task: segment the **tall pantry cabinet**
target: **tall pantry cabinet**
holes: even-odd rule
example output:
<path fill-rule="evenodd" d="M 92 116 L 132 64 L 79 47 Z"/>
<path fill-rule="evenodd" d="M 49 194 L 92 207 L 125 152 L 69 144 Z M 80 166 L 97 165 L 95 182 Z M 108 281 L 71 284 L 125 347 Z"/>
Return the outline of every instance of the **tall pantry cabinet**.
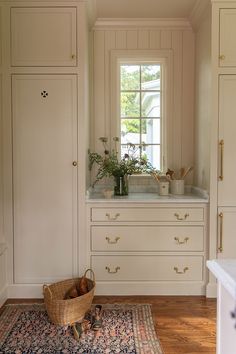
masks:
<path fill-rule="evenodd" d="M 83 214 L 83 200 L 85 193 L 85 154 L 86 150 L 85 125 L 87 111 L 86 74 L 86 56 L 87 44 L 86 3 L 78 1 L 57 1 L 41 2 L 33 0 L 29 2 L 17 2 L 11 1 L 3 6 L 5 17 L 5 41 L 10 40 L 10 46 L 6 45 L 5 62 L 5 79 L 11 99 L 11 107 L 6 105 L 5 110 L 10 112 L 11 118 L 12 187 L 12 195 L 13 235 L 9 239 L 12 246 L 12 256 L 10 260 L 12 267 L 10 286 L 10 296 L 40 296 L 42 283 L 51 282 L 75 276 L 79 273 L 79 234 L 83 228 Z"/>
<path fill-rule="evenodd" d="M 236 25 L 236 1 L 229 2 L 212 0 L 212 66 L 213 70 L 212 83 L 213 92 L 212 131 L 211 160 L 210 221 L 210 258 L 236 258 L 236 187 L 235 183 L 236 169 L 236 73 L 236 51 L 235 47 Z M 213 295 L 214 279 L 211 278 L 208 288 L 208 296 Z"/>

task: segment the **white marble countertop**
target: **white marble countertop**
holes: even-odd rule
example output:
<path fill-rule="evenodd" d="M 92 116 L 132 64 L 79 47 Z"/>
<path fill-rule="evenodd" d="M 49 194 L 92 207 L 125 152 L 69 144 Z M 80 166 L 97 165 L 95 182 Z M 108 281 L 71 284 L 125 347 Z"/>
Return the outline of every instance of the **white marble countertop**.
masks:
<path fill-rule="evenodd" d="M 218 281 L 222 283 L 222 284 L 235 300 L 236 298 L 236 259 L 221 259 L 217 260 L 211 260 L 207 261 L 207 266 L 217 279 Z"/>
<path fill-rule="evenodd" d="M 127 196 L 114 196 L 111 198 L 105 198 L 102 193 L 91 193 L 86 197 L 87 202 L 100 202 L 104 203 L 119 202 L 132 203 L 136 202 L 143 203 L 156 203 L 160 204 L 167 203 L 208 203 L 208 197 L 192 193 L 181 195 L 174 195 L 170 194 L 167 196 L 161 196 L 156 193 L 131 193 Z"/>

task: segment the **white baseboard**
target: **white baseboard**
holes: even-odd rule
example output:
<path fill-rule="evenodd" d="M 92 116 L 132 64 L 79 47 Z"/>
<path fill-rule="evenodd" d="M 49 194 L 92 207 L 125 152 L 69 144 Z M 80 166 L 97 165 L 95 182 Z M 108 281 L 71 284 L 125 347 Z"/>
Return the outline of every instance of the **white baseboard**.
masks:
<path fill-rule="evenodd" d="M 5 286 L 0 292 L 0 307 L 2 306 L 7 299 L 8 297 L 8 288 L 6 284 Z"/>
<path fill-rule="evenodd" d="M 8 286 L 8 298 L 26 298 L 24 299 L 31 298 L 43 298 L 43 284 L 13 284 Z"/>
<path fill-rule="evenodd" d="M 189 282 L 188 284 L 179 282 L 180 283 L 171 283 L 159 282 L 161 283 L 153 282 L 117 282 L 97 282 L 96 284 L 95 295 L 110 295 L 114 296 L 125 295 L 129 296 L 130 295 L 183 295 L 181 296 L 190 295 L 206 295 L 205 284 L 199 283 Z"/>
<path fill-rule="evenodd" d="M 217 283 L 208 283 L 206 289 L 206 297 L 209 298 L 216 298 L 217 296 Z"/>
<path fill-rule="evenodd" d="M 95 295 L 110 295 L 114 296 L 125 295 L 129 296 L 130 295 L 180 295 L 184 296 L 191 295 L 206 295 L 205 283 L 190 282 L 186 284 L 186 282 L 171 283 L 163 282 L 159 283 L 155 282 L 97 282 L 96 284 Z M 43 298 L 43 284 L 14 284 L 8 286 L 8 298 Z"/>

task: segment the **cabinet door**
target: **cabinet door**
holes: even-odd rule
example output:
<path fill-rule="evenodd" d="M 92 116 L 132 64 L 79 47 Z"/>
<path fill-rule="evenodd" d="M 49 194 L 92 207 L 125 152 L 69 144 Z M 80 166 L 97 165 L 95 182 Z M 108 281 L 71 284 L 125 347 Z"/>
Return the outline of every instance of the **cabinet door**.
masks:
<path fill-rule="evenodd" d="M 219 208 L 218 211 L 218 239 L 217 246 L 218 254 L 218 258 L 236 258 L 236 231 L 235 233 L 236 227 L 236 208 L 228 207 L 230 208 L 224 207 L 226 208 Z"/>
<path fill-rule="evenodd" d="M 236 9 L 221 9 L 220 12 L 220 32 L 219 59 L 219 65 L 222 67 L 229 67 L 236 66 L 236 48 L 235 44 L 236 22 Z"/>
<path fill-rule="evenodd" d="M 16 283 L 36 283 L 49 282 L 64 278 L 71 277 L 75 268 L 76 250 L 75 244 L 76 240 L 77 200 L 77 167 L 71 163 L 77 160 L 77 107 L 76 103 L 77 89 L 77 75 L 13 75 L 12 87 L 13 127 L 13 182 L 14 204 L 14 275 Z"/>
<path fill-rule="evenodd" d="M 37 8 L 11 8 L 11 62 L 12 66 L 76 66 L 76 8 L 70 7 L 69 8 L 57 7 L 53 8 L 43 7 Z"/>
<path fill-rule="evenodd" d="M 236 128 L 236 75 L 221 75 L 219 85 L 220 90 L 219 95 L 219 158 L 218 175 L 219 173 L 218 182 L 218 206 L 236 206 L 236 189 L 235 185 L 236 167 L 235 159 L 236 145 L 236 134 L 235 136 Z"/>

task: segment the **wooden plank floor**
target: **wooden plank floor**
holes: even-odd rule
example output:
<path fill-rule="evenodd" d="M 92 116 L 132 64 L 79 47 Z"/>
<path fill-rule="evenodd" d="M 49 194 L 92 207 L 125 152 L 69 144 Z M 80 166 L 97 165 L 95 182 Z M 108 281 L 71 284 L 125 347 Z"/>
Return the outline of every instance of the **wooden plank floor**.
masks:
<path fill-rule="evenodd" d="M 165 354 L 177 354 L 181 353 L 192 354 L 216 354 L 215 336 L 216 326 L 216 299 L 207 299 L 201 296 L 116 296 L 95 296 L 94 303 L 102 304 L 105 303 L 147 303 L 152 304 L 152 310 L 155 328 L 161 343 Z M 20 300 L 8 300 L 8 303 L 34 302 L 37 300 Z"/>
<path fill-rule="evenodd" d="M 113 303 L 117 302 L 134 303 L 148 303 L 152 304 L 152 310 L 155 328 L 161 343 L 165 354 L 177 354 L 181 353 L 192 354 L 215 354 L 216 352 L 215 334 L 216 328 L 216 300 L 198 296 L 141 296 L 103 297 L 96 296 L 94 299 L 94 303 Z"/>

